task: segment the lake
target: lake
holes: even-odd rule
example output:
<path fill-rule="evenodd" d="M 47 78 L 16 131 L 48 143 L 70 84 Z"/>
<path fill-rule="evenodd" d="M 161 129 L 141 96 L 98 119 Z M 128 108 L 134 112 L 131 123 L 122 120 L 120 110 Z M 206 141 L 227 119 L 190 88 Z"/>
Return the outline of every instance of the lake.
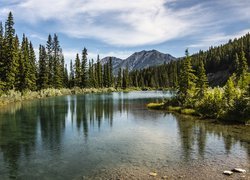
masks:
<path fill-rule="evenodd" d="M 231 178 L 239 178 L 248 179 L 250 168 L 250 126 L 223 124 L 206 120 L 201 120 L 191 117 L 159 111 L 148 110 L 145 105 L 153 101 L 161 101 L 166 97 L 172 96 L 169 92 L 155 91 L 97 94 L 75 95 L 50 98 L 23 102 L 2 107 L 0 111 L 0 179 L 121 179 L 150 179 L 148 173 L 156 171 L 158 180 L 163 177 L 173 179 L 224 179 L 223 171 L 238 167 L 248 170 L 246 174 L 233 174 Z"/>

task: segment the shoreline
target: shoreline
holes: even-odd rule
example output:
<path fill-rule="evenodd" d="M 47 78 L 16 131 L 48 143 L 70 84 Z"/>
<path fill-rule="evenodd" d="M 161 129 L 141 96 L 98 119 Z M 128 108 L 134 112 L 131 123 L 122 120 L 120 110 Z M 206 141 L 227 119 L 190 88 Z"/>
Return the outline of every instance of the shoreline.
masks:
<path fill-rule="evenodd" d="M 14 103 L 21 102 L 29 100 L 42 99 L 50 97 L 54 97 L 68 95 L 88 94 L 91 93 L 100 93 L 121 92 L 140 91 L 161 90 L 163 91 L 167 89 L 159 89 L 151 88 L 145 87 L 147 88 L 131 87 L 126 89 L 110 87 L 106 88 L 83 88 L 75 87 L 70 89 L 68 88 L 60 88 L 62 89 L 49 88 L 37 91 L 32 91 L 28 90 L 23 92 L 13 90 L 9 90 L 9 91 L 0 95 L 0 107 L 1 107 Z"/>
<path fill-rule="evenodd" d="M 173 113 L 177 113 L 181 115 L 186 115 L 199 118 L 200 120 L 205 119 L 211 120 L 215 120 L 224 124 L 236 124 L 248 126 L 250 125 L 248 122 L 234 121 L 226 119 L 212 118 L 207 117 L 203 117 L 201 114 L 197 113 L 195 109 L 180 107 L 182 106 L 165 106 L 164 103 L 150 103 L 146 105 L 148 109 L 157 110 L 159 110 Z"/>

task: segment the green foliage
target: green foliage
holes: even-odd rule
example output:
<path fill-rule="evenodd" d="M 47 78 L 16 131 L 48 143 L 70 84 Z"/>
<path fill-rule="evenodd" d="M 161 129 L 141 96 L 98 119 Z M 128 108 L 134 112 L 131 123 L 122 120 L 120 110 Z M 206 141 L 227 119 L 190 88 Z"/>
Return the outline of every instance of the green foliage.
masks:
<path fill-rule="evenodd" d="M 212 118 L 218 118 L 222 116 L 224 112 L 223 105 L 223 89 L 219 88 L 213 88 L 215 89 L 210 89 L 205 92 L 204 97 L 200 100 L 199 101 L 197 105 L 197 112 L 201 114 L 203 117 Z"/>
<path fill-rule="evenodd" d="M 79 54 L 77 53 L 75 61 L 75 69 L 74 73 L 75 71 L 74 85 L 78 87 L 81 87 L 81 65 L 80 61 Z"/>
<path fill-rule="evenodd" d="M 148 105 L 147 103 L 147 108 L 152 109 L 157 109 L 158 110 L 163 108 L 164 103 L 149 103 Z"/>
<path fill-rule="evenodd" d="M 199 66 L 198 67 L 197 74 L 198 72 L 196 85 L 197 89 L 197 94 L 198 98 L 203 97 L 208 87 L 208 80 L 206 75 L 206 71 L 205 70 L 203 61 L 201 61 Z"/>
<path fill-rule="evenodd" d="M 46 89 L 48 86 L 48 68 L 47 57 L 46 50 L 44 46 L 40 45 L 39 49 L 39 53 L 38 68 L 38 79 L 37 83 L 38 89 Z"/>
<path fill-rule="evenodd" d="M 186 55 L 186 57 L 184 61 L 183 60 L 183 65 L 181 69 L 179 83 L 179 88 L 178 95 L 183 105 L 188 107 L 189 106 L 193 107 L 192 106 L 193 102 L 192 101 L 193 98 L 195 93 L 194 93 L 196 89 L 195 88 L 196 85 L 195 82 L 197 78 L 194 74 L 194 70 L 192 68 L 190 55 L 189 57 L 189 54 L 187 49 L 185 53 Z"/>
<path fill-rule="evenodd" d="M 82 56 L 81 69 L 81 86 L 82 88 L 86 88 L 88 85 L 88 79 L 87 64 L 87 54 L 88 56 L 87 51 L 87 50 L 85 47 L 82 52 Z"/>

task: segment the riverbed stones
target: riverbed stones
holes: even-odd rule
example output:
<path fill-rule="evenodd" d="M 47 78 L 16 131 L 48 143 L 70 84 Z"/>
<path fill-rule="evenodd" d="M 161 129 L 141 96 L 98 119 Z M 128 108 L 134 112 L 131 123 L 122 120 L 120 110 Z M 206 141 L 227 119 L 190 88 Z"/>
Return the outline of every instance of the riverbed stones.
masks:
<path fill-rule="evenodd" d="M 157 175 L 157 173 L 155 172 L 150 172 L 149 175 L 153 177 L 156 177 Z"/>
<path fill-rule="evenodd" d="M 233 174 L 233 172 L 228 170 L 227 170 L 222 173 L 229 176 Z"/>
<path fill-rule="evenodd" d="M 231 170 L 234 172 L 241 173 L 246 173 L 246 170 L 239 168 L 235 168 Z"/>

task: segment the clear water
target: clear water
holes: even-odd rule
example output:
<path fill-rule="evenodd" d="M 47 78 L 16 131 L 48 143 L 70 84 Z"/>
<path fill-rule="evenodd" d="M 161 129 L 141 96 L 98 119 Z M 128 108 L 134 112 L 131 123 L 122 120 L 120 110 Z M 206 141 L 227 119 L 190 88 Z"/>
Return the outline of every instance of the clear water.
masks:
<path fill-rule="evenodd" d="M 171 96 L 168 92 L 152 91 L 150 92 L 140 92 L 80 95 L 59 97 L 30 101 L 5 107 L 0 110 L 0 179 L 79 179 L 86 178 L 90 179 L 116 177 L 127 174 L 129 179 L 134 177 L 143 179 L 144 175 L 153 170 L 175 174 L 176 171 L 189 177 L 193 177 L 194 173 L 203 174 L 199 167 L 203 167 L 208 178 L 210 173 L 219 174 L 217 178 L 222 178 L 221 171 L 236 166 L 250 170 L 250 127 L 246 126 L 216 124 L 206 120 L 199 120 L 192 118 L 159 111 L 152 111 L 147 109 L 145 104 L 154 101 L 161 101 L 164 97 Z M 190 168 L 198 170 L 190 174 Z"/>

